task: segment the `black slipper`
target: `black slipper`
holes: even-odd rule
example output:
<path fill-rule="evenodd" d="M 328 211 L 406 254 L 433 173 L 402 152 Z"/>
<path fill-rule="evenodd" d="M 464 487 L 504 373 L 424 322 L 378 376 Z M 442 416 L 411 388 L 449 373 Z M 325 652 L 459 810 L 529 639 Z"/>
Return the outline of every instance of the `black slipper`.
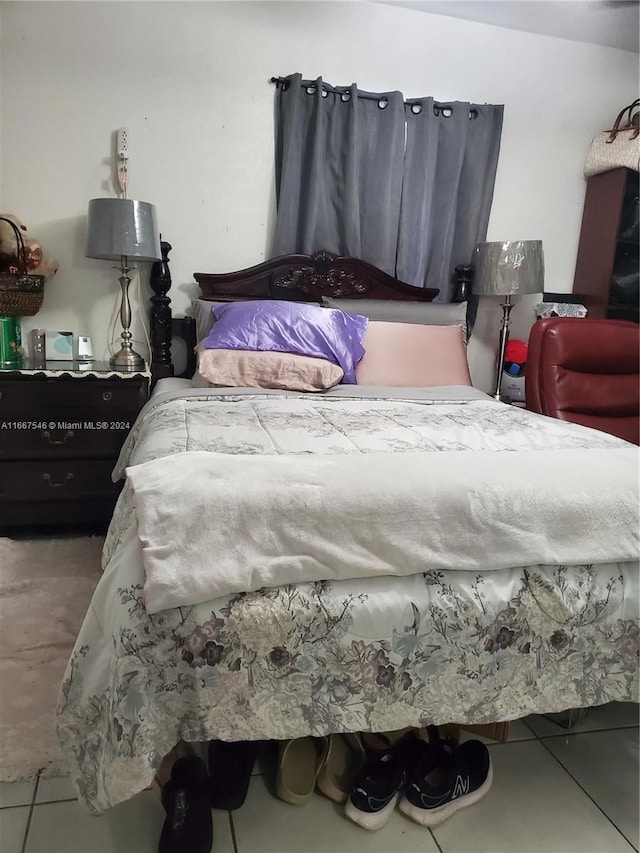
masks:
<path fill-rule="evenodd" d="M 210 741 L 208 754 L 210 779 L 209 786 L 211 807 L 216 809 L 233 810 L 240 808 L 245 801 L 253 768 L 256 760 L 260 745 L 259 741 L 242 741 L 234 742 Z"/>
<path fill-rule="evenodd" d="M 200 758 L 191 755 L 179 759 L 173 766 L 170 781 L 162 788 L 161 800 L 167 814 L 160 837 L 158 853 L 210 853 L 213 841 L 212 818 L 208 794 L 208 777 L 205 764 Z"/>

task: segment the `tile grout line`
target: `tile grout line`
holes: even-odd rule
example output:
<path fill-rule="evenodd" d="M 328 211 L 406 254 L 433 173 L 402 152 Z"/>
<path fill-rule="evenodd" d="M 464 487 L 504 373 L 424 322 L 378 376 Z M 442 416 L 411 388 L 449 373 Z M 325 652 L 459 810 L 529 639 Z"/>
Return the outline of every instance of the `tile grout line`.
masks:
<path fill-rule="evenodd" d="M 237 841 L 236 837 L 234 824 L 233 819 L 232 813 L 229 809 L 228 813 L 227 811 L 229 823 L 231 833 L 233 848 L 234 853 L 238 853 Z"/>
<path fill-rule="evenodd" d="M 537 734 L 531 726 L 528 726 L 534 734 L 536 739 L 560 766 L 563 770 L 593 803 L 615 829 L 631 847 L 634 850 L 638 853 L 637 849 L 606 814 L 599 805 L 575 778 L 556 756 L 547 746 L 545 742 L 546 738 Z M 554 738 L 570 734 L 574 735 L 579 734 L 593 734 L 594 730 L 585 732 L 573 731 L 569 730 L 556 735 L 550 735 L 547 737 Z M 622 726 L 596 730 L 594 732 L 607 732 L 629 728 L 637 728 L 634 726 Z"/>
<path fill-rule="evenodd" d="M 546 745 L 543 738 L 538 739 L 547 752 L 557 763 L 596 807 L 606 819 L 629 845 L 634 850 L 637 852 L 638 848 L 632 843 L 600 806 L 597 802 L 552 751 Z M 612 730 L 599 730 L 601 732 L 614 731 Z"/>
<path fill-rule="evenodd" d="M 69 798 L 64 798 L 52 800 L 43 800 L 37 803 L 33 803 L 33 805 L 46 805 L 71 802 L 76 802 L 78 798 L 76 797 L 67 797 Z M 31 807 L 32 803 L 31 801 L 29 802 L 24 802 L 0 807 L 0 813 L 14 809 Z"/>
<path fill-rule="evenodd" d="M 443 853 L 442 847 L 440 845 L 431 827 L 428 827 L 429 834 L 430 834 L 436 846 L 439 853 Z"/>
<path fill-rule="evenodd" d="M 596 734 L 615 731 L 621 731 L 638 728 L 638 724 L 633 724 L 629 725 L 617 726 L 600 729 L 572 730 L 571 728 L 560 732 L 542 735 L 535 735 L 539 740 L 579 735 Z"/>
<path fill-rule="evenodd" d="M 26 825 L 20 853 L 25 853 L 34 808 L 40 780 L 40 772 L 39 770 L 36 778 Z"/>
<path fill-rule="evenodd" d="M 10 805 L 2 806 L 0 808 L 0 813 L 5 811 L 9 811 L 13 809 L 26 808 L 30 807 L 31 801 L 27 802 L 23 802 Z"/>

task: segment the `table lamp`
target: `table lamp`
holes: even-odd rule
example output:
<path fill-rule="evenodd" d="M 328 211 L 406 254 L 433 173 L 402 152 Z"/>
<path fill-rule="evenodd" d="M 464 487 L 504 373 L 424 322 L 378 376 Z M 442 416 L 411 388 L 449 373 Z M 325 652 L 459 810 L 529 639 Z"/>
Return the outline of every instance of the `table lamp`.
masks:
<path fill-rule="evenodd" d="M 161 259 L 160 242 L 156 219 L 155 207 L 151 203 L 125 198 L 97 198 L 89 201 L 86 257 L 119 261 L 121 294 L 120 317 L 122 328 L 120 350 L 111 357 L 109 362 L 112 367 L 128 370 L 144 369 L 144 358 L 132 349 L 130 328 L 131 320 L 131 311 L 128 293 L 129 283 L 129 260 L 156 261 Z"/>
<path fill-rule="evenodd" d="M 495 390 L 493 397 L 500 401 L 501 372 L 509 336 L 509 324 L 512 305 L 511 296 L 543 292 L 544 286 L 544 261 L 542 241 L 538 240 L 524 241 L 486 242 L 478 244 L 475 249 L 472 263 L 473 275 L 472 293 L 478 296 L 504 296 L 501 306 L 503 313 L 501 326 Z"/>

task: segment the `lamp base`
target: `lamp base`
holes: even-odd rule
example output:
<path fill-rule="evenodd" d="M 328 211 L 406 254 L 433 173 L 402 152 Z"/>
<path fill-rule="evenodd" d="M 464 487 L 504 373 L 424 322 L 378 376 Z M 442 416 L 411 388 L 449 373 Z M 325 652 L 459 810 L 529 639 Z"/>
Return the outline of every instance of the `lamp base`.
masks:
<path fill-rule="evenodd" d="M 499 353 L 496 366 L 496 371 L 495 388 L 492 397 L 498 401 L 502 400 L 501 385 L 502 373 L 506 349 L 509 338 L 509 320 L 512 307 L 510 294 L 504 295 L 504 301 L 501 306 L 503 312 L 500 333 Z"/>
<path fill-rule="evenodd" d="M 498 402 L 505 403 L 511 405 L 512 401 L 511 397 L 502 393 L 497 393 L 499 394 L 494 393 L 494 394 L 489 395 Z"/>
<path fill-rule="evenodd" d="M 119 351 L 112 356 L 109 361 L 110 366 L 124 370 L 143 370 L 146 366 L 145 362 L 142 356 L 130 348 L 122 347 Z"/>

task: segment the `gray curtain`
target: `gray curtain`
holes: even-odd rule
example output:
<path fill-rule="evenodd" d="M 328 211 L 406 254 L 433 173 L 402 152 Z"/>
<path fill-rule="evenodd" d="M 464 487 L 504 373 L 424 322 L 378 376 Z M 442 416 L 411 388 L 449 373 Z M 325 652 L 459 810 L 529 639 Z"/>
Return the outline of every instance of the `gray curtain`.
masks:
<path fill-rule="evenodd" d="M 449 302 L 453 294 L 453 269 L 457 264 L 470 262 L 474 246 L 485 238 L 493 193 L 501 135 L 503 107 L 456 102 L 441 104 L 428 97 L 405 102 L 400 92 L 373 94 L 351 87 L 331 87 L 321 80 L 303 81 L 300 74 L 292 74 L 279 84 L 276 95 L 276 171 L 277 217 L 272 256 L 296 252 L 308 254 L 324 248 L 337 254 L 361 258 L 413 285 L 440 288 L 437 301 Z"/>
<path fill-rule="evenodd" d="M 434 102 L 433 97 L 408 102 L 405 113 L 407 128 L 403 191 L 396 269 L 397 278 L 422 286 L 441 288 L 436 301 L 450 301 L 453 287 L 452 275 L 456 264 L 469 264 L 475 244 L 485 240 L 493 195 L 502 127 L 503 107 L 456 102 L 444 104 Z"/>
<path fill-rule="evenodd" d="M 297 252 L 309 254 L 322 248 L 341 255 L 361 258 L 393 274 L 401 203 L 404 147 L 404 106 L 402 94 L 395 91 L 384 95 L 386 106 L 381 109 L 377 99 L 360 97 L 355 84 L 335 90 L 323 85 L 322 79 L 303 82 L 300 73 L 288 76 L 284 86 L 279 86 L 276 98 L 276 168 L 277 218 L 272 256 Z"/>

